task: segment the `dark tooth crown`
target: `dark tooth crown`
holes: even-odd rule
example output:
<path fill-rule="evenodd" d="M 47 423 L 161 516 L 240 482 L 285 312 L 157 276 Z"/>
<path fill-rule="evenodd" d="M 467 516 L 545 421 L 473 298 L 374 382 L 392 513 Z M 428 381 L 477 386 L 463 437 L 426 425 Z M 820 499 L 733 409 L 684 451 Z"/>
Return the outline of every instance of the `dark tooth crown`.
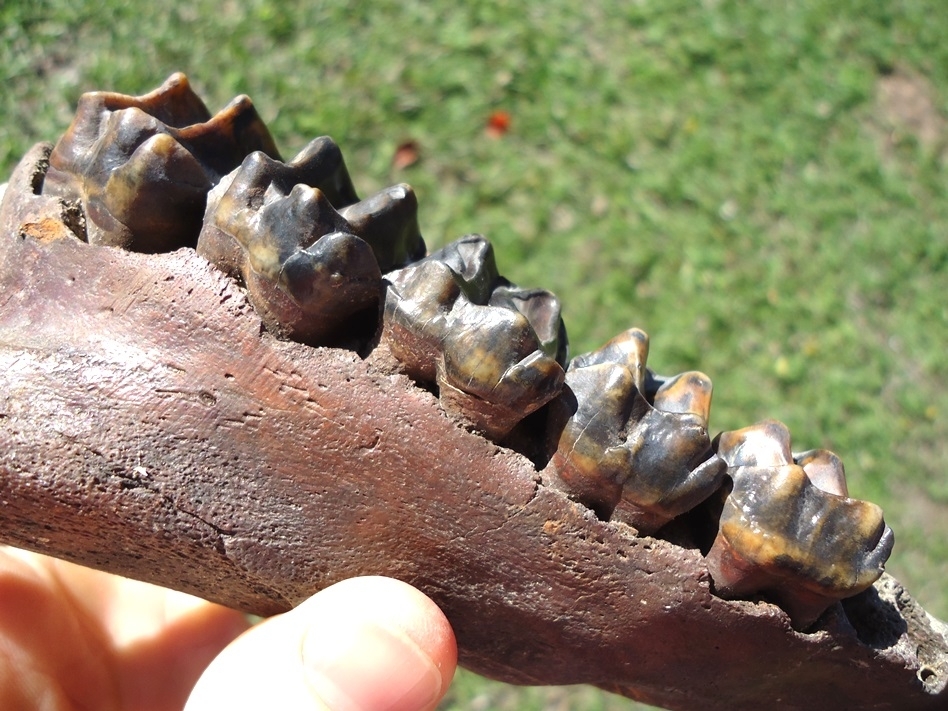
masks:
<path fill-rule="evenodd" d="M 386 276 L 385 321 L 382 339 L 407 374 L 420 381 L 437 383 L 443 408 L 460 416 L 493 439 L 502 439 L 518 422 L 553 398 L 563 386 L 563 368 L 557 358 L 565 358 L 566 339 L 558 300 L 547 291 L 519 289 L 499 276 L 490 243 L 479 235 L 465 237 L 422 260 Z"/>
<path fill-rule="evenodd" d="M 892 531 L 885 525 L 881 509 L 874 504 L 846 497 L 841 461 L 829 452 L 817 451 L 791 457 L 789 432 L 782 424 L 771 420 L 734 432 L 723 433 L 718 439 L 718 454 L 727 461 L 733 488 L 726 499 L 717 536 L 708 556 L 708 564 L 718 595 L 740 598 L 762 593 L 786 609 L 795 628 L 806 629 L 834 602 L 860 593 L 879 578 L 894 543 Z"/>
<path fill-rule="evenodd" d="M 409 186 L 396 186 L 359 203 L 338 148 L 328 137 L 312 141 L 300 154 L 286 164 L 258 152 L 248 156 L 237 170 L 225 177 L 209 196 L 204 226 L 198 242 L 197 251 L 223 270 L 245 282 L 251 300 L 269 330 L 281 336 L 319 345 L 336 333 L 356 313 L 377 308 L 382 290 L 381 271 L 424 250 L 424 243 L 417 226 L 417 202 Z M 333 205 L 332 200 L 345 204 L 340 213 Z"/>
<path fill-rule="evenodd" d="M 207 194 L 223 175 L 237 166 L 248 153 L 258 150 L 275 156 L 279 155 L 269 133 L 248 97 L 238 97 L 219 113 L 212 117 L 183 74 L 174 74 L 156 90 L 139 98 L 101 91 L 82 95 L 74 122 L 53 149 L 43 194 L 78 201 L 85 211 L 88 242 L 144 252 L 161 252 L 195 244 L 201 225 Z"/>
<path fill-rule="evenodd" d="M 697 371 L 666 379 L 658 378 L 647 371 L 648 336 L 639 329 L 630 329 L 595 351 L 573 359 L 566 373 L 567 390 L 551 407 L 552 460 L 546 471 L 551 483 L 597 512 L 598 516 L 626 522 L 645 534 L 654 532 L 680 514 L 702 502 L 720 486 L 725 465 L 712 453 L 707 428 L 711 397 L 711 381 Z"/>

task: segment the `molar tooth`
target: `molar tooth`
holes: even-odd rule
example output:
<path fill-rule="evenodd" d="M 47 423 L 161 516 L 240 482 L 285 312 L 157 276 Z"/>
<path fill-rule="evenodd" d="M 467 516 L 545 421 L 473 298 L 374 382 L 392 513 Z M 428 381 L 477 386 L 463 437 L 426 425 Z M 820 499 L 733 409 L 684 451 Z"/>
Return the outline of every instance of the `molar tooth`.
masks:
<path fill-rule="evenodd" d="M 449 329 L 450 312 L 462 291 L 455 272 L 445 263 L 428 258 L 385 276 L 387 284 L 385 297 L 382 339 L 407 375 L 418 381 L 432 383 L 436 381 L 436 366 L 441 353 L 443 336 Z"/>
<path fill-rule="evenodd" d="M 828 607 L 871 586 L 882 573 L 894 540 L 878 506 L 833 492 L 840 489 L 841 462 L 829 452 L 809 452 L 798 456 L 796 463 L 789 453 L 789 437 L 785 426 L 769 421 L 718 437 L 719 453 L 728 463 L 733 487 L 725 502 L 716 538 L 706 560 L 718 595 L 735 599 L 760 594 L 777 603 L 787 612 L 795 629 L 810 627 Z"/>
<path fill-rule="evenodd" d="M 419 229 L 417 217 L 417 199 L 411 187 L 405 184 L 400 184 L 385 189 L 362 201 L 341 209 L 340 213 L 352 228 L 353 232 L 370 244 L 383 273 L 403 266 L 424 256 L 426 249 Z"/>
<path fill-rule="evenodd" d="M 566 346 L 558 299 L 545 291 L 519 289 L 498 275 L 491 244 L 480 235 L 469 235 L 416 263 L 385 275 L 387 285 L 382 340 L 405 372 L 415 379 L 437 384 L 444 410 L 461 415 L 468 423 L 494 440 L 502 440 L 519 421 L 551 400 L 561 390 L 565 373 L 558 358 L 565 358 Z"/>
<path fill-rule="evenodd" d="M 487 304 L 496 287 L 506 283 L 500 277 L 491 243 L 481 235 L 474 234 L 462 237 L 428 257 L 443 263 L 455 274 L 455 279 L 469 301 L 476 304 Z"/>
<path fill-rule="evenodd" d="M 79 201 L 85 213 L 88 242 L 144 252 L 168 251 L 183 246 L 193 246 L 200 230 L 208 191 L 249 153 L 256 150 L 279 156 L 271 137 L 248 97 L 239 97 L 213 117 L 194 92 L 183 74 L 174 74 L 157 90 L 138 98 L 104 91 L 83 94 L 72 124 L 53 149 L 43 190 L 46 195 Z"/>
<path fill-rule="evenodd" d="M 312 142 L 290 162 L 285 164 L 257 151 L 248 156 L 237 170 L 225 177 L 209 196 L 205 221 L 197 246 L 197 251 L 226 272 L 245 281 L 250 299 L 271 333 L 316 345 L 326 342 L 351 325 L 352 316 L 377 308 L 382 292 L 380 261 L 389 267 L 393 259 L 403 259 L 425 248 L 417 226 L 417 204 L 410 188 L 399 185 L 361 203 L 357 199 L 336 144 L 324 136 Z M 347 205 L 340 212 L 332 205 L 332 197 Z"/>
<path fill-rule="evenodd" d="M 566 372 L 566 386 L 562 395 L 551 404 L 549 432 L 555 437 L 552 442 L 553 454 L 545 473 L 551 485 L 561 489 L 571 497 L 595 511 L 600 518 L 609 519 L 621 499 L 623 486 L 631 473 L 631 448 L 627 445 L 633 409 L 643 413 L 648 406 L 636 387 L 634 375 L 623 364 L 608 362 L 591 362 L 587 367 L 577 367 L 575 358 Z"/>
<path fill-rule="evenodd" d="M 550 483 L 596 511 L 599 516 L 629 523 L 643 533 L 652 533 L 682 513 L 699 504 L 720 486 L 726 465 L 712 452 L 707 430 L 711 393 L 711 381 L 701 373 L 687 373 L 665 381 L 656 381 L 645 368 L 648 343 L 647 336 L 636 328 L 613 339 L 597 351 L 574 358 L 566 373 L 567 390 L 551 407 L 550 431 L 561 433 L 551 445 L 552 457 L 546 471 Z M 647 401 L 643 390 L 647 382 L 660 382 L 655 407 Z"/>
<path fill-rule="evenodd" d="M 519 421 L 552 399 L 563 386 L 564 371 L 558 363 L 539 349 L 539 343 L 527 318 L 518 311 L 495 306 L 480 306 L 460 299 L 452 311 L 451 325 L 442 339 L 443 353 L 437 375 L 442 402 L 449 409 L 461 412 L 474 427 L 496 440 L 502 439 Z"/>
<path fill-rule="evenodd" d="M 532 327 L 540 343 L 540 350 L 559 363 L 565 363 L 568 355 L 568 344 L 565 326 L 561 317 L 561 306 L 557 297 L 550 292 L 542 289 L 525 289 L 511 285 L 501 285 L 494 289 L 489 300 L 489 305 L 515 309 L 525 316 Z"/>
<path fill-rule="evenodd" d="M 584 368 L 592 365 L 604 363 L 613 363 L 623 365 L 632 373 L 636 388 L 639 392 L 644 394 L 647 375 L 646 363 L 649 350 L 649 338 L 645 332 L 637 328 L 631 328 L 616 336 L 598 349 L 589 353 L 578 356 L 570 363 L 572 368 Z"/>

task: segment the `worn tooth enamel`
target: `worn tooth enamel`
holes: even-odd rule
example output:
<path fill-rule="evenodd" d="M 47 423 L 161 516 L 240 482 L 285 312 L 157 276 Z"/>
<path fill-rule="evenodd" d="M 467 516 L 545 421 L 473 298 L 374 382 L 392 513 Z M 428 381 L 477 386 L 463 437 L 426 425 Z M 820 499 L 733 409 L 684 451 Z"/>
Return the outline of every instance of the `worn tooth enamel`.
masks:
<path fill-rule="evenodd" d="M 735 431 L 724 432 L 718 435 L 716 445 L 718 454 L 727 461 L 729 467 L 746 466 L 768 467 L 784 465 L 792 460 L 790 432 L 784 424 L 775 420 L 765 420 L 754 425 Z"/>
<path fill-rule="evenodd" d="M 312 140 L 290 161 L 284 165 L 277 162 L 268 165 L 268 170 L 272 173 L 271 183 L 286 194 L 296 183 L 317 187 L 322 191 L 333 206 L 338 210 L 354 204 L 359 200 L 338 145 L 327 135 Z"/>
<path fill-rule="evenodd" d="M 649 342 L 648 335 L 639 328 L 631 328 L 618 335 L 599 348 L 586 354 L 580 355 L 573 359 L 571 363 L 572 368 L 583 368 L 593 365 L 605 363 L 613 363 L 625 366 L 631 372 L 637 391 L 644 394 L 647 390 L 645 385 L 648 374 L 646 365 L 649 349 Z"/>
<path fill-rule="evenodd" d="M 258 213 L 266 205 L 271 205 L 289 194 L 297 184 L 319 189 L 332 206 L 349 205 L 358 200 L 339 148 L 330 137 L 320 137 L 312 141 L 290 161 L 283 163 L 262 152 L 253 152 L 244 159 L 239 168 L 225 176 L 209 194 L 206 218 L 198 241 L 197 250 L 221 269 L 235 278 L 240 277 L 245 249 L 236 235 L 247 233 L 247 224 L 259 219 Z M 339 228 L 346 223 L 336 221 Z M 305 229 L 308 223 L 298 227 Z"/>
<path fill-rule="evenodd" d="M 565 358 L 566 346 L 558 300 L 546 291 L 519 289 L 498 275 L 491 243 L 477 234 L 460 239 L 420 261 L 386 275 L 387 288 L 382 339 L 405 373 L 417 380 L 437 384 L 444 410 L 461 415 L 471 426 L 495 440 L 503 439 L 518 422 L 551 400 L 562 388 L 564 374 L 560 358 Z"/>
<path fill-rule="evenodd" d="M 417 204 L 410 187 L 397 186 L 359 203 L 336 145 L 328 137 L 313 140 L 296 158 L 285 164 L 259 152 L 249 155 L 238 169 L 224 178 L 209 196 L 205 221 L 196 250 L 228 274 L 243 279 L 251 300 L 269 330 L 281 336 L 318 345 L 334 335 L 357 313 L 376 309 L 382 293 L 381 270 L 424 251 L 424 243 L 417 226 Z M 331 201 L 330 194 L 347 205 L 338 212 Z"/>
<path fill-rule="evenodd" d="M 420 231 L 417 218 L 417 199 L 411 187 L 404 183 L 383 190 L 375 195 L 340 210 L 340 214 L 350 225 L 352 232 L 370 244 L 383 273 L 424 257 L 426 249 Z"/>
<path fill-rule="evenodd" d="M 566 373 L 567 390 L 551 406 L 550 433 L 560 433 L 552 444 L 553 454 L 546 472 L 550 482 L 595 511 L 601 517 L 627 522 L 643 533 L 651 533 L 707 498 L 721 485 L 725 464 L 712 452 L 707 426 L 711 395 L 711 381 L 701 373 L 686 373 L 671 379 L 658 379 L 646 371 L 647 336 L 636 328 L 615 338 L 597 351 L 573 359 Z M 645 392 L 645 382 L 657 383 L 656 404 L 649 404 Z"/>
<path fill-rule="evenodd" d="M 53 150 L 43 189 L 45 195 L 78 201 L 84 210 L 88 242 L 145 252 L 167 251 L 195 244 L 201 225 L 208 191 L 227 173 L 235 168 L 248 153 L 259 150 L 274 156 L 279 155 L 270 135 L 248 97 L 239 97 L 212 117 L 183 74 L 173 74 L 159 89 L 138 98 L 109 92 L 93 92 L 82 95 L 74 121 Z"/>
<path fill-rule="evenodd" d="M 697 371 L 690 371 L 664 381 L 654 395 L 653 406 L 657 409 L 667 413 L 691 414 L 700 419 L 706 428 L 709 421 L 712 395 L 712 383 L 706 375 Z"/>
<path fill-rule="evenodd" d="M 814 485 L 825 491 L 841 496 L 848 496 L 848 489 L 843 462 L 836 454 L 827 450 L 818 449 L 794 454 L 793 458 L 796 464 L 803 467 L 807 476 Z"/>
<path fill-rule="evenodd" d="M 555 360 L 540 350 L 540 344 L 528 319 L 516 310 L 495 306 L 477 305 L 461 298 L 452 310 L 451 328 L 444 334 L 442 359 L 438 362 L 437 379 L 441 400 L 447 409 L 461 412 L 474 427 L 494 439 L 501 439 L 522 419 L 553 398 L 562 387 L 565 372 Z"/>
<path fill-rule="evenodd" d="M 382 339 L 407 375 L 419 382 L 432 383 L 436 382 L 436 369 L 442 348 L 443 335 L 449 331 L 450 312 L 461 293 L 460 283 L 455 272 L 446 264 L 436 260 L 426 259 L 400 270 L 385 275 L 386 287 L 383 322 L 384 326 Z"/>
<path fill-rule="evenodd" d="M 777 603 L 787 612 L 795 629 L 807 629 L 834 603 L 865 590 L 881 576 L 894 540 L 878 505 L 840 495 L 841 462 L 829 452 L 810 452 L 799 455 L 795 462 L 789 451 L 789 434 L 781 424 L 769 421 L 739 431 L 722 434 L 718 439 L 718 454 L 727 461 L 733 485 L 720 518 L 719 531 L 706 560 L 718 595 L 733 598 L 761 595 Z"/>
<path fill-rule="evenodd" d="M 565 326 L 561 317 L 560 301 L 550 292 L 542 289 L 526 289 L 504 285 L 495 287 L 490 297 L 489 305 L 515 309 L 525 316 L 532 327 L 540 344 L 540 350 L 559 363 L 566 363 L 568 346 Z"/>
<path fill-rule="evenodd" d="M 631 473 L 631 451 L 625 444 L 630 436 L 629 423 L 633 409 L 644 412 L 648 406 L 636 387 L 632 373 L 620 363 L 595 363 L 583 368 L 570 367 L 567 371 L 565 392 L 551 404 L 548 432 L 553 436 L 553 455 L 545 471 L 550 484 L 565 491 L 572 498 L 594 510 L 601 519 L 609 519 L 621 498 L 623 485 Z"/>

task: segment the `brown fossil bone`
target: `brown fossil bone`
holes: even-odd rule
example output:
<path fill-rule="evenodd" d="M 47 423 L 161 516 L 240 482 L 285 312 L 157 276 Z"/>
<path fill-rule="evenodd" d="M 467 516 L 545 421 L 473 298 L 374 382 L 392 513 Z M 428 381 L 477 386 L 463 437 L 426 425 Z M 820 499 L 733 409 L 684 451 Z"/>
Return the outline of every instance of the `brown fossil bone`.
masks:
<path fill-rule="evenodd" d="M 548 291 L 520 289 L 499 276 L 491 244 L 480 235 L 469 235 L 417 262 L 385 275 L 387 284 L 381 340 L 406 374 L 419 382 L 436 383 L 444 410 L 460 415 L 477 430 L 498 442 L 505 437 L 518 422 L 554 398 L 563 385 L 566 336 L 557 298 Z"/>
<path fill-rule="evenodd" d="M 110 92 L 90 92 L 81 96 L 75 119 L 50 155 L 43 193 L 82 204 L 89 243 L 117 246 L 141 252 L 164 252 L 182 246 L 193 246 L 200 230 L 207 192 L 249 153 L 258 150 L 279 158 L 275 144 L 249 98 L 241 95 L 212 117 L 183 74 L 175 73 L 157 90 L 138 98 Z"/>
<path fill-rule="evenodd" d="M 728 462 L 728 473 L 733 483 L 720 518 L 719 531 L 707 558 L 716 593 L 726 597 L 748 597 L 759 593 L 775 601 L 788 612 L 796 629 L 807 629 L 833 604 L 868 589 L 882 574 L 894 542 L 893 532 L 884 523 L 881 509 L 873 503 L 847 498 L 843 463 L 832 453 L 819 450 L 792 456 L 788 428 L 771 419 L 738 431 L 721 433 L 717 441 L 718 455 Z"/>
<path fill-rule="evenodd" d="M 549 430 L 553 455 L 544 473 L 553 485 L 595 511 L 600 518 L 624 521 L 644 534 L 653 533 L 680 514 L 693 509 L 721 486 L 726 465 L 712 450 L 707 428 L 711 401 L 711 382 L 703 373 L 691 372 L 667 379 L 657 377 L 646 368 L 648 337 L 642 330 L 630 329 L 595 351 L 572 359 L 567 371 L 565 392 L 551 405 Z"/>
<path fill-rule="evenodd" d="M 426 249 L 417 224 L 417 202 L 410 186 L 398 185 L 359 203 L 338 148 L 327 136 L 313 141 L 286 165 L 258 151 L 247 156 L 239 168 L 223 178 L 208 196 L 206 217 L 197 245 L 198 253 L 246 285 L 251 300 L 270 332 L 313 345 L 322 345 L 361 312 L 371 312 L 371 333 L 382 292 L 381 269 L 390 269 L 422 255 Z"/>

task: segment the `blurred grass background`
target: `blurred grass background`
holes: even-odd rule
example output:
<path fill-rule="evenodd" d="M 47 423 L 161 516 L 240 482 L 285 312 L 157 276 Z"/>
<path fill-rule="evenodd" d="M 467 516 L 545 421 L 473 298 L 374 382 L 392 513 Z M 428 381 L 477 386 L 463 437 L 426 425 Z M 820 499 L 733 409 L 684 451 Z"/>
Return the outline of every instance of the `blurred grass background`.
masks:
<path fill-rule="evenodd" d="M 945 196 L 948 123 L 948 8 L 941 0 L 879 3 L 875 0 L 568 2 L 521 3 L 493 0 L 464 4 L 441 1 L 194 0 L 158 4 L 104 0 L 2 0 L 0 7 L 0 175 L 6 176 L 32 142 L 56 139 L 69 123 L 80 92 L 98 88 L 145 94 L 177 69 L 186 72 L 213 112 L 239 93 L 250 94 L 287 158 L 317 135 L 331 134 L 340 145 L 361 195 L 395 182 L 411 182 L 419 196 L 423 232 L 431 248 L 476 230 L 493 241 L 502 273 L 521 285 L 547 287 L 563 299 L 573 355 L 590 349 L 631 325 L 643 327 L 653 338 L 649 366 L 664 374 L 700 368 L 716 383 L 712 430 L 734 429 L 771 416 L 789 424 L 796 448 L 828 447 L 844 457 L 852 495 L 881 503 L 898 539 L 889 567 L 933 614 L 948 619 L 948 201 Z M 635 705 L 591 690 L 514 690 L 464 673 L 444 709 L 627 709 Z M 392 158 L 406 141 L 418 148 L 418 162 L 403 168 Z M 509 115 L 509 129 L 498 137 L 486 129 L 495 111 Z"/>

